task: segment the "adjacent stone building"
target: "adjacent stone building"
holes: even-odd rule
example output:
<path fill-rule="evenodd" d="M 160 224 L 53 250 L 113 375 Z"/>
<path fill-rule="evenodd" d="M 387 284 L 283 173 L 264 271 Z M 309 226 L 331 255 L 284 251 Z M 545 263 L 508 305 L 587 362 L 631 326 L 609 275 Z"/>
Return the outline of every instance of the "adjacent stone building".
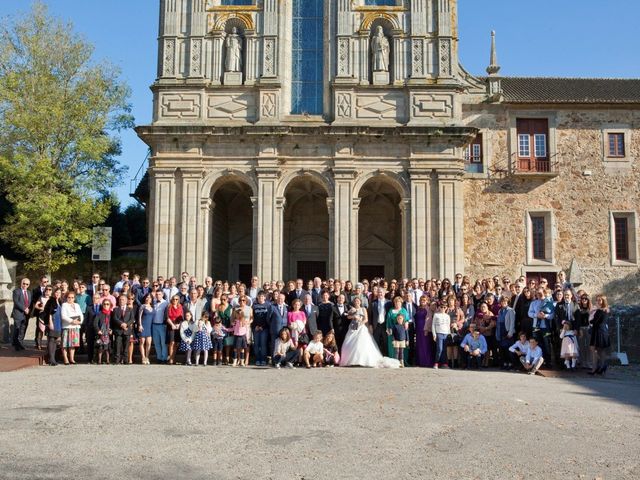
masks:
<path fill-rule="evenodd" d="M 640 201 L 640 80 L 501 78 L 493 42 L 488 77 L 474 77 L 458 62 L 457 2 L 451 0 L 161 0 L 158 75 L 154 85 L 153 124 L 137 128 L 140 136 L 152 149 L 149 170 L 149 275 L 175 275 L 181 271 L 232 279 L 258 275 L 262 280 L 323 276 L 353 279 L 383 275 L 387 277 L 450 277 L 459 271 L 475 276 L 498 274 L 544 276 L 572 267 L 571 274 L 591 289 L 602 288 L 611 282 L 632 278 L 638 269 L 637 214 Z"/>

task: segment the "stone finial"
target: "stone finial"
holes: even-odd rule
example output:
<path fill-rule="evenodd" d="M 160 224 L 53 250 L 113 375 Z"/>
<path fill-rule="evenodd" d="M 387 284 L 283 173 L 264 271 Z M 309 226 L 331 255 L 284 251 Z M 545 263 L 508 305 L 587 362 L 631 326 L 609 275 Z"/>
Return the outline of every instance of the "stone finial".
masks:
<path fill-rule="evenodd" d="M 497 57 L 495 37 L 495 31 L 491 31 L 491 45 L 490 64 L 486 70 L 489 75 L 487 79 L 487 93 L 491 102 L 499 102 L 503 99 L 503 94 L 501 82 L 501 79 L 498 74 L 501 68 L 497 62 Z"/>
<path fill-rule="evenodd" d="M 568 275 L 568 279 L 574 287 L 581 286 L 584 282 L 582 271 L 576 259 L 573 257 L 569 270 Z"/>
<path fill-rule="evenodd" d="M 487 73 L 491 76 L 497 75 L 501 68 L 497 62 L 497 56 L 495 36 L 496 31 L 491 31 L 491 44 L 490 61 L 490 65 L 486 68 Z"/>

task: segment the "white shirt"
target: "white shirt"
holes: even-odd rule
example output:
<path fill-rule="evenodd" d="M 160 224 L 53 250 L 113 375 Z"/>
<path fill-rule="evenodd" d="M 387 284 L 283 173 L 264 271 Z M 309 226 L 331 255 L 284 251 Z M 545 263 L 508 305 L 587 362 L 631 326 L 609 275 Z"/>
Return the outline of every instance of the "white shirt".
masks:
<path fill-rule="evenodd" d="M 385 300 L 379 300 L 379 299 L 375 301 L 378 302 L 378 324 L 382 324 L 385 323 L 386 318 L 386 314 L 384 306 L 386 302 Z"/>
<path fill-rule="evenodd" d="M 521 343 L 518 339 L 509 349 L 510 352 L 515 353 L 516 349 L 516 348 L 526 355 L 528 353 L 529 349 L 529 342 L 525 341 L 524 343 Z"/>
<path fill-rule="evenodd" d="M 313 355 L 314 354 L 322 354 L 324 348 L 322 342 L 311 341 L 307 346 L 306 350 L 309 354 Z"/>

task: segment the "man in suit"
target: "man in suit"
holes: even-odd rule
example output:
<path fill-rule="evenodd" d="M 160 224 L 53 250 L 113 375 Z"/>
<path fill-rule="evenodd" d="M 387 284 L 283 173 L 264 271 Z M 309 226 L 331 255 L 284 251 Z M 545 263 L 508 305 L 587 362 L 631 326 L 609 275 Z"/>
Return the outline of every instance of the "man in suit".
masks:
<path fill-rule="evenodd" d="M 321 303 L 322 299 L 322 281 L 319 277 L 315 277 L 313 280 L 313 286 L 310 292 L 312 296 L 312 300 L 314 305 L 318 305 Z"/>
<path fill-rule="evenodd" d="M 43 295 L 46 287 L 48 286 L 49 280 L 47 276 L 43 275 L 40 279 L 40 284 L 32 290 L 32 298 L 30 308 L 33 316 L 37 315 L 34 311 L 33 307 Z"/>
<path fill-rule="evenodd" d="M 129 338 L 133 333 L 135 318 L 133 309 L 127 306 L 127 297 L 121 294 L 118 298 L 118 305 L 113 312 L 113 321 L 114 323 L 112 328 L 115 346 L 115 364 L 125 364 L 125 356 L 129 342 Z"/>
<path fill-rule="evenodd" d="M 411 298 L 412 303 L 413 303 L 418 306 L 420 297 L 424 294 L 423 290 L 419 288 L 419 281 L 417 278 L 413 278 L 411 282 L 411 286 L 409 290 Z"/>
<path fill-rule="evenodd" d="M 335 317 L 334 304 L 329 299 L 329 292 L 325 289 L 321 295 L 321 299 L 317 307 L 318 309 L 318 313 L 317 326 L 322 332 L 325 337 L 330 332 L 335 332 L 335 326 L 334 321 Z"/>
<path fill-rule="evenodd" d="M 101 293 L 99 285 L 100 285 L 100 275 L 97 273 L 93 273 L 92 276 L 91 280 L 92 281 L 87 284 L 87 293 L 92 299 L 95 294 L 99 294 Z"/>
<path fill-rule="evenodd" d="M 415 314 L 417 310 L 417 305 L 413 301 L 413 297 L 411 292 L 406 292 L 404 300 L 403 305 L 408 314 L 408 318 L 406 320 L 408 323 L 408 332 L 407 330 L 408 338 L 408 361 L 409 365 L 414 365 L 415 345 L 415 325 L 414 320 Z"/>
<path fill-rule="evenodd" d="M 287 327 L 287 321 L 288 307 L 285 302 L 287 296 L 283 293 L 279 293 L 275 302 L 272 306 L 269 318 L 270 341 L 269 342 L 270 348 L 268 352 L 268 357 L 272 357 L 275 347 L 275 343 L 282 328 Z"/>
<path fill-rule="evenodd" d="M 304 297 L 307 293 L 303 288 L 303 279 L 297 279 L 295 289 L 291 290 L 288 294 L 287 299 L 287 304 L 291 307 L 293 300 L 298 299 L 302 301 Z"/>
<path fill-rule="evenodd" d="M 23 344 L 25 334 L 28 327 L 30 312 L 30 308 L 32 304 L 32 292 L 29 290 L 30 282 L 29 278 L 23 278 L 20 283 L 20 287 L 14 289 L 12 296 L 13 302 L 12 317 L 14 321 L 13 341 L 12 343 L 16 351 L 26 350 Z"/>
<path fill-rule="evenodd" d="M 305 313 L 307 321 L 306 322 L 306 330 L 311 340 L 318 330 L 318 317 L 319 311 L 317 306 L 313 304 L 311 294 L 307 293 L 303 298 L 303 302 L 302 309 Z"/>
<path fill-rule="evenodd" d="M 342 293 L 340 293 L 337 298 L 333 308 L 334 310 L 334 328 L 336 340 L 339 349 L 340 351 L 349 328 L 350 322 L 348 315 L 349 308 L 346 302 L 346 296 Z"/>
<path fill-rule="evenodd" d="M 377 292 L 377 298 L 370 303 L 368 314 L 368 319 L 371 333 L 381 352 L 384 355 L 388 353 L 393 357 L 393 352 L 387 352 L 387 336 L 385 322 L 386 324 L 386 315 L 388 311 L 392 306 L 391 302 L 385 299 L 385 289 L 379 288 Z"/>
<path fill-rule="evenodd" d="M 86 313 L 83 320 L 86 343 L 86 347 L 89 364 L 94 364 L 94 350 L 96 333 L 95 326 L 95 320 L 101 310 L 102 299 L 99 294 L 93 295 L 92 304 L 88 305 Z"/>
<path fill-rule="evenodd" d="M 515 292 L 510 301 L 510 307 L 514 310 L 515 314 L 515 326 L 516 332 L 520 332 L 522 328 L 523 323 L 523 319 L 527 318 L 528 314 L 528 307 L 526 303 L 525 299 L 522 293 L 523 284 L 517 282 L 514 287 Z"/>
<path fill-rule="evenodd" d="M 140 285 L 135 289 L 136 301 L 139 305 L 143 303 L 143 299 L 147 294 L 151 293 L 150 282 L 149 278 L 145 277 L 142 281 Z"/>

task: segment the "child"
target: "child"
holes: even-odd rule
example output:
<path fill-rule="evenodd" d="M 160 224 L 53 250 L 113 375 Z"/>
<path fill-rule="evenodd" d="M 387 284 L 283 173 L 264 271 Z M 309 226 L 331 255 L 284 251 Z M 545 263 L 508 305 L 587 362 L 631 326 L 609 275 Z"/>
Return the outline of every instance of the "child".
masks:
<path fill-rule="evenodd" d="M 224 343 L 224 339 L 226 335 L 225 328 L 222 323 L 222 319 L 216 314 L 214 318 L 214 323 L 211 335 L 213 355 L 213 364 L 218 366 L 222 364 L 222 359 Z"/>
<path fill-rule="evenodd" d="M 396 356 L 400 363 L 400 367 L 403 368 L 404 366 L 404 350 L 407 344 L 407 330 L 404 324 L 405 319 L 403 314 L 398 314 L 396 318 L 396 324 L 394 324 L 392 331 L 393 337 L 393 341 L 392 343 L 395 350 Z"/>
<path fill-rule="evenodd" d="M 535 375 L 544 362 L 542 354 L 542 349 L 538 345 L 538 341 L 534 338 L 529 339 L 529 349 L 525 355 L 520 357 L 520 361 L 524 367 L 527 372 L 531 375 Z"/>
<path fill-rule="evenodd" d="M 578 344 L 575 331 L 572 328 L 570 322 L 566 321 L 562 321 L 562 329 L 560 333 L 560 337 L 562 340 L 560 357 L 564 359 L 567 370 L 575 370 L 577 361 L 579 354 Z"/>
<path fill-rule="evenodd" d="M 287 327 L 282 328 L 276 341 L 273 356 L 273 365 L 279 370 L 284 363 L 289 368 L 295 368 L 292 362 L 297 358 L 298 354 L 297 349 L 297 345 L 292 341 L 289 330 Z"/>
<path fill-rule="evenodd" d="M 324 361 L 326 366 L 335 367 L 333 366 L 339 365 L 340 357 L 334 333 L 333 332 L 329 332 L 324 339 L 323 343 L 324 349 Z"/>
<path fill-rule="evenodd" d="M 195 330 L 195 325 L 192 313 L 187 309 L 184 314 L 184 318 L 179 327 L 181 340 L 179 348 L 179 352 L 185 352 L 187 366 L 192 366 L 191 359 L 192 343 L 194 338 Z"/>
<path fill-rule="evenodd" d="M 192 347 L 195 353 L 195 365 L 199 365 L 200 355 L 203 352 L 203 366 L 207 365 L 209 351 L 212 347 L 211 336 L 212 328 L 209 319 L 209 314 L 205 311 L 202 315 L 200 320 L 195 324 L 195 332 Z"/>
<path fill-rule="evenodd" d="M 113 333 L 111 327 L 112 306 L 109 299 L 105 299 L 102 304 L 102 308 L 95 319 L 95 327 L 97 338 L 96 342 L 98 347 L 98 364 L 102 365 L 102 357 L 103 353 L 106 353 L 106 363 L 110 364 L 110 337 Z"/>
<path fill-rule="evenodd" d="M 519 332 L 519 340 L 514 343 L 509 349 L 510 354 L 512 361 L 513 366 L 517 365 L 521 365 L 520 358 L 526 355 L 529 349 L 529 342 L 525 332 Z"/>
<path fill-rule="evenodd" d="M 461 343 L 461 347 L 466 361 L 466 368 L 471 369 L 473 368 L 478 369 L 483 365 L 483 359 L 487 352 L 488 348 L 485 337 L 475 328 L 475 324 L 469 325 L 469 332 L 465 337 Z"/>
<path fill-rule="evenodd" d="M 233 315 L 233 326 L 228 330 L 233 332 L 234 338 L 234 342 L 233 367 L 239 366 L 244 367 L 245 365 L 244 356 L 245 350 L 247 347 L 247 322 L 242 308 L 235 308 Z"/>
<path fill-rule="evenodd" d="M 310 362 L 312 363 L 314 368 L 323 365 L 323 358 L 324 346 L 322 342 L 323 336 L 322 332 L 319 329 L 314 336 L 312 341 L 308 344 L 306 349 L 304 351 L 303 358 L 307 369 L 311 368 Z"/>

